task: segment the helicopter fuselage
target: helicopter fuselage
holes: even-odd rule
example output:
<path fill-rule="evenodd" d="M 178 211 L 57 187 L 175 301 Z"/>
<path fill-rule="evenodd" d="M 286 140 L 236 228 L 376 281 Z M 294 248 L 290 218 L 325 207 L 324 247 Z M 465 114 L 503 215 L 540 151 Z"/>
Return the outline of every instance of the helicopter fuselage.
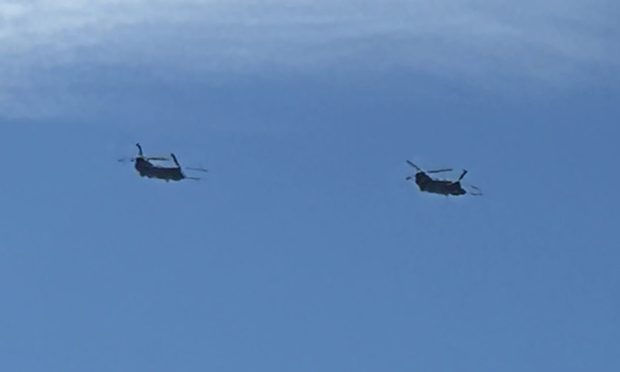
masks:
<path fill-rule="evenodd" d="M 184 174 L 182 172 L 180 167 L 163 167 L 157 166 L 147 160 L 141 158 L 137 158 L 135 162 L 135 168 L 142 177 L 162 179 L 168 181 L 179 181 L 185 178 Z"/>
<path fill-rule="evenodd" d="M 415 181 L 421 191 L 439 194 L 449 196 L 447 195 L 452 195 L 457 196 L 466 194 L 466 191 L 462 187 L 459 181 L 438 180 L 432 178 L 423 172 L 418 172 L 415 176 Z"/>

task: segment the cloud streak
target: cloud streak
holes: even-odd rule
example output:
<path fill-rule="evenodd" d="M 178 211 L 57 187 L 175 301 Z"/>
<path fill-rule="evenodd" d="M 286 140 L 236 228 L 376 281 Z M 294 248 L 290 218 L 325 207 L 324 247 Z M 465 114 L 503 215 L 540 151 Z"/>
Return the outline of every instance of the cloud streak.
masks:
<path fill-rule="evenodd" d="M 24 103 L 42 92 L 51 91 L 59 100 L 64 92 L 69 97 L 72 83 L 99 79 L 84 72 L 93 66 L 137 72 L 164 81 L 189 78 L 210 80 L 240 74 L 270 75 L 283 71 L 295 74 L 317 74 L 329 70 L 347 73 L 381 74 L 387 71 L 402 70 L 483 84 L 500 79 L 527 79 L 553 84 L 570 84 L 602 79 L 618 70 L 620 55 L 614 45 L 619 33 L 615 22 L 620 11 L 612 1 L 545 1 L 525 0 L 517 4 L 507 1 L 444 1 L 439 4 L 430 0 L 346 1 L 237 0 L 175 1 L 151 0 L 39 0 L 30 2 L 3 2 L 0 6 L 0 52 L 4 57 L 0 65 L 0 77 L 4 83 L 0 93 L 1 111 L 6 113 L 17 107 L 20 97 Z"/>

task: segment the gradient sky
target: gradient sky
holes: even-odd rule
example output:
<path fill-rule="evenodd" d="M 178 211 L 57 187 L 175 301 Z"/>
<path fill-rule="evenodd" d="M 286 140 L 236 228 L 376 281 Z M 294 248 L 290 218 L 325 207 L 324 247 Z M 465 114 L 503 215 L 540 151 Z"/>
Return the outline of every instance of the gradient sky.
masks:
<path fill-rule="evenodd" d="M 4 161 L 0 193 L 0 368 L 4 371 L 515 371 L 616 371 L 620 369 L 619 173 L 620 59 L 620 7 L 616 1 L 442 1 L 440 5 L 428 0 L 365 2 L 345 0 L 105 1 L 3 1 L 0 6 L 0 153 Z M 427 167 L 468 168 L 466 180 L 483 188 L 485 197 L 448 198 L 420 193 L 404 179 L 411 173 L 405 158 Z M 119 164 L 117 158 L 134 155 L 138 140 L 149 154 L 176 153 L 183 164 L 210 168 L 202 182 L 167 183 L 139 178 L 129 164 Z"/>

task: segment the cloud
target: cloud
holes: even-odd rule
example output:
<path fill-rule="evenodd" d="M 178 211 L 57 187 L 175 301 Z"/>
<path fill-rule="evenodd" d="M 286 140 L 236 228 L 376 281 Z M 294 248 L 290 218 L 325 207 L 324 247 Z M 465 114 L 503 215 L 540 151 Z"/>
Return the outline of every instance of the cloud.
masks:
<path fill-rule="evenodd" d="M 426 74 L 473 83 L 488 84 L 505 79 L 527 79 L 549 84 L 572 84 L 605 78 L 618 71 L 620 54 L 614 46 L 618 35 L 617 19 L 619 7 L 614 2 L 602 0 L 582 1 L 569 0 L 477 1 L 447 0 L 440 2 L 424 0 L 347 1 L 337 0 L 176 0 L 39 0 L 35 1 L 4 1 L 0 6 L 0 52 L 3 56 L 0 66 L 0 111 L 6 113 L 13 111 L 46 114 L 55 107 L 70 106 L 75 84 L 104 83 L 99 75 L 88 72 L 100 68 L 128 81 L 140 77 L 165 81 L 184 79 L 222 80 L 224 76 L 277 74 L 283 71 L 294 74 L 320 74 L 324 71 L 337 71 L 344 74 L 378 74 L 395 70 Z M 54 104 L 33 105 L 42 95 L 50 96 Z"/>

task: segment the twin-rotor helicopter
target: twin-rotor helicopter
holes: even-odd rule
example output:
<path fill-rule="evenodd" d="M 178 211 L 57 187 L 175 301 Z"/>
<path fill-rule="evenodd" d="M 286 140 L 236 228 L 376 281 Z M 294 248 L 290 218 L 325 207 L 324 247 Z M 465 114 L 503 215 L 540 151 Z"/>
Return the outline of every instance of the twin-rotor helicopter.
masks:
<path fill-rule="evenodd" d="M 407 163 L 418 171 L 412 176 L 408 176 L 405 180 L 413 180 L 422 192 L 426 192 L 448 196 L 459 196 L 467 194 L 474 196 L 479 196 L 483 194 L 478 187 L 471 185 L 468 186 L 469 191 L 465 189 L 461 183 L 461 181 L 469 171 L 463 169 L 459 177 L 455 180 L 444 180 L 430 177 L 429 174 L 433 174 L 453 171 L 453 169 L 449 168 L 425 171 L 412 162 L 407 159 Z"/>
<path fill-rule="evenodd" d="M 204 168 L 190 167 L 182 167 L 174 153 L 171 153 L 169 157 L 165 156 L 145 156 L 141 145 L 137 142 L 138 154 L 135 158 L 125 158 L 118 161 L 123 162 L 130 161 L 134 163 L 134 166 L 138 173 L 142 177 L 153 178 L 163 180 L 167 182 L 172 181 L 180 181 L 185 179 L 194 180 L 200 180 L 200 178 L 186 175 L 183 170 L 202 172 L 206 173 L 208 171 Z M 155 163 L 152 163 L 156 161 L 172 161 L 176 165 L 172 167 L 159 165 Z"/>

